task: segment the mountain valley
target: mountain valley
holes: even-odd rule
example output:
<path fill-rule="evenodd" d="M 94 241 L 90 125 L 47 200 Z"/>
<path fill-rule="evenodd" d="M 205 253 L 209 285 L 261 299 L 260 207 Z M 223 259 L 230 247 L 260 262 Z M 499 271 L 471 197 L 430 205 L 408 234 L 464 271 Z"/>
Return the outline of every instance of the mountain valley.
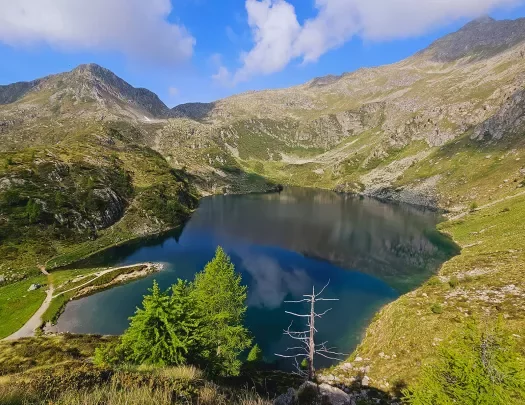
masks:
<path fill-rule="evenodd" d="M 31 303 L 18 295 L 31 284 L 48 282 L 41 269 L 52 272 L 106 248 L 180 227 L 196 208 L 200 197 L 216 194 L 236 194 L 277 190 L 280 184 L 327 189 L 442 211 L 447 220 L 438 227 L 463 249 L 422 286 L 383 308 L 375 317 L 356 352 L 343 364 L 322 373 L 328 383 L 354 383 L 364 367 L 371 386 L 388 391 L 397 384 L 415 381 L 419 368 L 434 358 L 436 343 L 448 339 L 467 318 L 501 317 L 517 337 L 520 348 L 525 350 L 525 277 L 525 75 L 525 19 L 502 21 L 484 18 L 472 22 L 411 57 L 395 64 L 313 79 L 306 84 L 285 89 L 243 93 L 210 103 L 191 103 L 169 108 L 152 92 L 133 87 L 108 70 L 93 63 L 30 82 L 0 86 L 0 315 L 6 321 L 0 328 L 0 338 L 6 337 L 23 325 L 45 298 L 41 293 Z"/>

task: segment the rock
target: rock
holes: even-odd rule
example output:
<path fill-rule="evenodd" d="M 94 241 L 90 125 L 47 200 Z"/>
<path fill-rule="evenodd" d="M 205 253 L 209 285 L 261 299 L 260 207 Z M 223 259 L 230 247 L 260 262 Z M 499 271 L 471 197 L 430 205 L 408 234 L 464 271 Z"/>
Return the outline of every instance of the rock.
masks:
<path fill-rule="evenodd" d="M 319 387 L 314 382 L 307 381 L 300 386 L 297 392 L 297 397 L 299 405 L 316 405 L 319 403 L 320 395 Z"/>
<path fill-rule="evenodd" d="M 369 377 L 365 375 L 362 380 L 361 383 L 362 386 L 368 386 L 370 382 L 370 381 Z"/>
<path fill-rule="evenodd" d="M 356 357 L 355 360 L 355 362 L 360 362 L 364 360 L 360 357 Z"/>
<path fill-rule="evenodd" d="M 286 393 L 279 396 L 274 400 L 273 404 L 276 405 L 293 405 L 297 403 L 297 396 L 294 389 L 290 387 Z"/>
<path fill-rule="evenodd" d="M 41 288 L 42 286 L 39 284 L 33 284 L 29 287 L 28 291 L 34 291 Z"/>
<path fill-rule="evenodd" d="M 350 396 L 346 393 L 340 389 L 331 386 L 327 384 L 321 384 L 319 387 L 320 393 L 322 398 L 323 404 L 338 405 L 348 405 L 351 403 Z"/>
<path fill-rule="evenodd" d="M 5 277 L 4 275 L 0 275 L 0 284 L 4 283 L 5 281 Z"/>

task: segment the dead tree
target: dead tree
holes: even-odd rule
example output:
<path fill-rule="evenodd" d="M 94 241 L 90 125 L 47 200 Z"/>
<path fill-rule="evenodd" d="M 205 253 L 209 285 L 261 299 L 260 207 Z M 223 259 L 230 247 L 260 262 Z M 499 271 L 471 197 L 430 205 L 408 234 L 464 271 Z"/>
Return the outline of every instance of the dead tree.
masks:
<path fill-rule="evenodd" d="M 307 319 L 307 326 L 305 331 L 292 331 L 293 320 L 283 334 L 298 342 L 298 346 L 288 348 L 285 350 L 292 353 L 287 355 L 279 354 L 275 356 L 286 358 L 291 358 L 295 360 L 296 373 L 312 381 L 315 376 L 314 359 L 316 355 L 329 359 L 336 360 L 343 360 L 338 356 L 344 356 L 344 354 L 333 351 L 335 349 L 327 347 L 327 341 L 316 345 L 315 340 L 315 334 L 318 332 L 315 326 L 315 322 L 316 318 L 320 318 L 332 309 L 332 307 L 319 314 L 315 312 L 316 303 L 320 301 L 340 301 L 337 299 L 329 299 L 320 297 L 330 282 L 328 282 L 319 293 L 315 293 L 315 285 L 312 289 L 312 294 L 303 295 L 304 299 L 296 301 L 285 301 L 285 303 L 302 303 L 306 302 L 310 304 L 310 314 L 299 314 L 285 310 L 286 313 L 296 317 Z M 307 372 L 303 370 L 298 359 L 306 359 L 308 363 L 308 367 Z"/>

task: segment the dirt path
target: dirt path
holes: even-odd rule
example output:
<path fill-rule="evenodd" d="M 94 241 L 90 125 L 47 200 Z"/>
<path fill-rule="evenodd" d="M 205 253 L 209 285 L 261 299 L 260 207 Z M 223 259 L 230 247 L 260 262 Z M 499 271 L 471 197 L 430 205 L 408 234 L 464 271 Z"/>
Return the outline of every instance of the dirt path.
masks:
<path fill-rule="evenodd" d="M 49 274 L 43 266 L 39 266 L 39 268 L 43 274 L 47 276 L 48 280 L 48 288 L 46 297 L 44 301 L 40 307 L 26 323 L 25 325 L 16 332 L 9 336 L 3 339 L 6 340 L 14 340 L 25 337 L 31 337 L 35 336 L 35 330 L 40 327 L 42 322 L 41 318 L 50 305 L 53 298 L 54 287 L 49 276 Z"/>
<path fill-rule="evenodd" d="M 157 266 L 160 264 L 152 263 L 141 263 L 109 269 L 95 273 L 93 273 L 97 276 L 80 285 L 65 291 L 59 293 L 52 297 L 53 298 L 59 297 L 59 296 L 71 291 L 77 290 L 91 283 L 97 279 L 108 273 L 123 269 L 135 267 L 140 266 L 145 266 L 146 270 L 150 270 L 153 266 Z"/>
<path fill-rule="evenodd" d="M 108 273 L 119 270 L 139 266 L 146 266 L 148 270 L 153 267 L 162 266 L 162 264 L 149 262 L 147 263 L 141 263 L 109 269 L 96 273 L 96 277 L 83 284 L 71 289 L 55 295 L 54 294 L 55 289 L 51 281 L 49 274 L 43 266 L 39 267 L 43 274 L 45 274 L 48 278 L 48 283 L 49 287 L 47 291 L 47 295 L 44 301 L 40 307 L 26 323 L 25 325 L 16 332 L 2 340 L 14 340 L 26 337 L 34 337 L 36 329 L 40 327 L 42 323 L 41 317 L 49 307 L 53 299 L 67 292 L 81 288 Z"/>
<path fill-rule="evenodd" d="M 482 210 L 493 206 L 501 202 L 505 201 L 525 195 L 525 191 L 523 191 L 494 201 L 493 201 L 487 204 L 483 205 L 479 207 L 474 211 L 477 211 Z M 453 216 L 448 219 L 452 220 L 457 220 L 462 218 L 471 212 L 466 211 L 468 212 L 463 212 L 457 215 Z"/>

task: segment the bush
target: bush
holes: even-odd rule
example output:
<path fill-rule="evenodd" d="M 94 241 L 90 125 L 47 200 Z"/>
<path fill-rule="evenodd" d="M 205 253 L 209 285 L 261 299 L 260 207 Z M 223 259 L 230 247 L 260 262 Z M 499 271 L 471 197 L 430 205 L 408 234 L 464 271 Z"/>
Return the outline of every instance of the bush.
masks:
<path fill-rule="evenodd" d="M 448 343 L 443 343 L 439 350 L 438 359 L 435 363 L 424 368 L 421 379 L 410 389 L 403 392 L 407 403 L 413 405 L 450 405 L 454 404 L 471 405 L 517 405 L 525 403 L 525 359 L 517 348 L 515 339 L 510 332 L 504 330 L 500 321 L 495 326 L 483 327 L 472 321 Z"/>
<path fill-rule="evenodd" d="M 247 362 L 252 364 L 256 364 L 262 362 L 263 358 L 262 351 L 259 346 L 258 344 L 255 344 L 250 351 L 247 357 Z"/>
<path fill-rule="evenodd" d="M 471 212 L 475 211 L 478 207 L 478 206 L 477 202 L 472 202 L 469 207 L 469 209 Z"/>
<path fill-rule="evenodd" d="M 454 276 L 449 279 L 449 286 L 452 288 L 456 288 L 459 284 L 460 283 L 459 279 L 455 276 Z"/>
<path fill-rule="evenodd" d="M 443 312 L 443 308 L 442 305 L 438 303 L 434 303 L 431 307 L 431 311 L 435 314 L 441 314 Z"/>

